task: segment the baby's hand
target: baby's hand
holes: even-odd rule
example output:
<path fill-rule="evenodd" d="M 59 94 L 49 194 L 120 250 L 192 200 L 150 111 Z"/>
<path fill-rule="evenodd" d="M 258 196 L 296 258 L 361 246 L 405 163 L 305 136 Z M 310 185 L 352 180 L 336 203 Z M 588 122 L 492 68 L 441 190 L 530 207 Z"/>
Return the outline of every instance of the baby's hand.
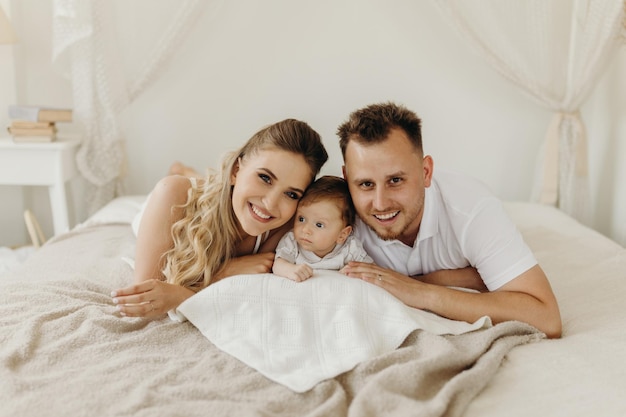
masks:
<path fill-rule="evenodd" d="M 305 264 L 301 264 L 299 265 L 291 263 L 282 258 L 277 257 L 274 262 L 272 269 L 272 272 L 277 275 L 284 277 L 297 282 L 301 282 L 313 276 L 313 269 L 309 265 Z"/>
<path fill-rule="evenodd" d="M 297 282 L 301 282 L 313 276 L 313 271 L 312 267 L 306 264 L 301 264 L 299 265 L 293 265 L 293 269 L 287 278 L 291 279 Z"/>

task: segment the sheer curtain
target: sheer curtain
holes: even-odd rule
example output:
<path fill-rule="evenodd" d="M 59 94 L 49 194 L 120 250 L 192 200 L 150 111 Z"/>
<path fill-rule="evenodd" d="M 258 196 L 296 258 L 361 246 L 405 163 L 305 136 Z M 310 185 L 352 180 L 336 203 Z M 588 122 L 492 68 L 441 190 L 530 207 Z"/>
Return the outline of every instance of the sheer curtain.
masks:
<path fill-rule="evenodd" d="M 532 200 L 554 205 L 583 222 L 589 222 L 587 163 L 587 137 L 579 109 L 618 45 L 624 19 L 624 0 L 475 0 L 434 0 L 439 8 L 460 32 L 463 37 L 499 72 L 523 91 L 554 112 L 552 121 L 547 130 L 543 148 L 539 153 Z"/>
<path fill-rule="evenodd" d="M 120 128 L 118 117 L 123 110 L 158 78 L 182 41 L 192 28 L 195 21 L 209 2 L 205 0 L 178 0 L 178 12 L 170 17 L 170 21 L 155 44 L 138 74 L 131 80 L 124 72 L 116 36 L 115 2 L 108 0 L 54 0 L 53 35 L 53 64 L 70 79 L 72 86 L 74 113 L 74 122 L 79 125 L 82 135 L 82 143 L 77 156 L 77 164 L 81 173 L 91 186 L 88 211 L 93 212 L 121 192 L 121 182 L 125 161 L 124 135 Z"/>

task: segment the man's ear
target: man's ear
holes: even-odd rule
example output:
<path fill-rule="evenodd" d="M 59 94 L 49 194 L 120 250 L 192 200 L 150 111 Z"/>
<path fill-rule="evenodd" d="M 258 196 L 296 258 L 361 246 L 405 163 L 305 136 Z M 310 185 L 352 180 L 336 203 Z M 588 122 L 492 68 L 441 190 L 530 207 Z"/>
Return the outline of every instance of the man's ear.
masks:
<path fill-rule="evenodd" d="M 427 156 L 424 156 L 422 164 L 423 164 L 424 180 L 424 184 L 425 188 L 430 187 L 434 168 L 434 162 L 431 156 L 429 155 L 425 155 Z"/>
<path fill-rule="evenodd" d="M 352 231 L 352 226 L 348 225 L 341 231 L 336 241 L 337 244 L 343 244 L 347 239 L 350 235 Z"/>
<path fill-rule="evenodd" d="M 346 180 L 347 182 L 346 169 L 345 165 L 342 165 L 342 173 L 344 180 Z"/>
<path fill-rule="evenodd" d="M 234 163 L 231 169 L 230 180 L 230 184 L 231 186 L 235 185 L 236 179 L 237 174 L 239 170 L 241 162 L 241 157 L 238 157 L 236 161 Z"/>

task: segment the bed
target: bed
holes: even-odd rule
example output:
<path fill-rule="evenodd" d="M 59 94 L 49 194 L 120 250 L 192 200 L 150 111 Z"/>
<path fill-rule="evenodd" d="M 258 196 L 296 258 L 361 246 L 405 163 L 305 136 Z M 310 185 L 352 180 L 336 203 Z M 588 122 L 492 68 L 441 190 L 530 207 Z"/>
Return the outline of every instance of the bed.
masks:
<path fill-rule="evenodd" d="M 451 323 L 456 330 L 431 332 L 423 326 L 407 327 L 394 335 L 368 335 L 377 348 L 327 374 L 311 386 L 294 389 L 259 366 L 225 347 L 225 341 L 215 339 L 193 319 L 180 322 L 167 317 L 157 320 L 122 318 L 117 314 L 109 292 L 130 282 L 133 271 L 128 261 L 133 255 L 135 242 L 130 223 L 143 197 L 118 198 L 75 229 L 46 243 L 15 270 L 0 276 L 0 416 L 110 415 L 115 416 L 410 416 L 622 416 L 626 411 L 626 249 L 550 207 L 528 203 L 506 202 L 506 207 L 548 275 L 562 310 L 563 338 L 549 341 L 533 327 L 513 321 L 492 326 L 487 319 L 478 323 Z M 308 326 L 294 318 L 281 321 L 294 333 L 306 334 Z M 371 329 L 378 302 L 369 304 L 364 330 Z M 270 353 L 276 357 L 287 357 L 289 349 L 299 347 L 284 345 Z M 307 373 L 292 363 L 288 367 L 296 377 Z M 381 312 L 391 328 L 401 322 Z M 318 320 L 319 331 L 326 332 L 324 324 Z M 267 342 L 275 337 L 259 334 Z M 198 321 L 210 317 L 201 312 Z"/>

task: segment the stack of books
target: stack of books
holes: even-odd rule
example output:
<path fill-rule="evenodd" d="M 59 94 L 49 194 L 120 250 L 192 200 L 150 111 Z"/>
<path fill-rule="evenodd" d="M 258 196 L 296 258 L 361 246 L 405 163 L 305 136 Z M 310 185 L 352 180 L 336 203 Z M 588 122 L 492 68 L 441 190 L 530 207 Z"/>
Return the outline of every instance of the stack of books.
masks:
<path fill-rule="evenodd" d="M 7 130 L 11 135 L 14 142 L 51 142 L 57 140 L 57 131 L 56 122 L 72 122 L 72 110 L 68 109 L 34 106 L 17 106 L 15 105 L 8 108 L 8 113 L 11 123 Z"/>

